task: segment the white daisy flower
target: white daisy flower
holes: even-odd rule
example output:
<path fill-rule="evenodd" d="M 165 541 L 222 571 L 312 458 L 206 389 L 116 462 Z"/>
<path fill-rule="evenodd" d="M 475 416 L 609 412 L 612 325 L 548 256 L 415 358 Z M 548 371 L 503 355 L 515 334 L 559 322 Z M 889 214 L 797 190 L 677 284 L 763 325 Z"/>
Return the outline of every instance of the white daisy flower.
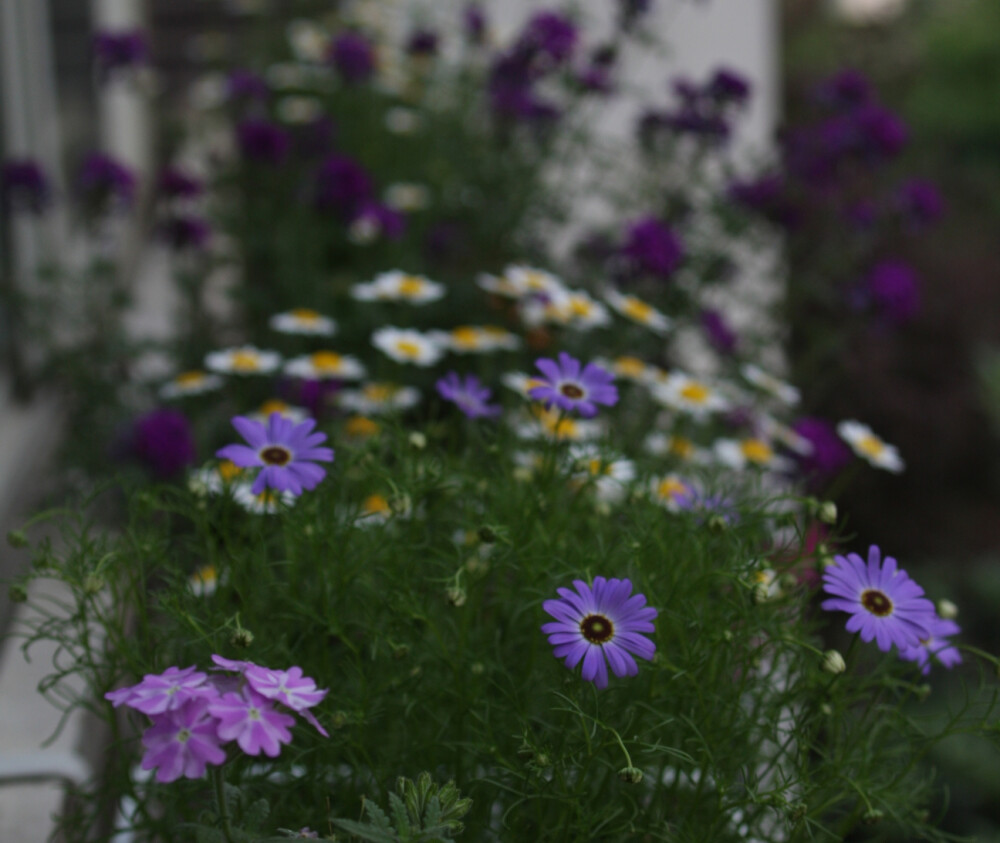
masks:
<path fill-rule="evenodd" d="M 390 207 L 402 212 L 413 212 L 426 209 L 431 204 L 431 197 L 430 190 L 424 185 L 417 183 L 405 183 L 401 182 L 389 185 L 384 192 L 384 201 Z"/>
<path fill-rule="evenodd" d="M 229 460 L 223 460 L 217 463 L 203 466 L 190 472 L 187 481 L 188 488 L 196 495 L 201 496 L 212 494 L 219 494 L 228 486 L 238 481 L 244 476 L 245 470 Z"/>
<path fill-rule="evenodd" d="M 478 285 L 488 292 L 510 298 L 519 299 L 527 295 L 540 294 L 552 296 L 565 294 L 566 290 L 561 280 L 553 274 L 540 269 L 519 265 L 510 265 L 504 270 L 504 274 L 498 277 L 482 272 L 476 279 Z"/>
<path fill-rule="evenodd" d="M 537 325 L 545 323 L 561 325 L 572 329 L 585 331 L 611 324 L 611 315 L 603 304 L 593 299 L 586 291 L 562 289 L 564 290 L 548 292 L 538 297 L 525 299 L 521 306 L 521 315 L 524 322 L 530 325 Z"/>
<path fill-rule="evenodd" d="M 348 228 L 348 238 L 354 245 L 365 246 L 375 243 L 382 231 L 382 223 L 376 215 L 362 213 L 351 222 Z"/>
<path fill-rule="evenodd" d="M 444 352 L 440 345 L 427 335 L 413 329 L 400 329 L 390 325 L 376 330 L 372 336 L 372 344 L 396 362 L 407 363 L 425 367 L 433 365 L 440 360 Z"/>
<path fill-rule="evenodd" d="M 360 301 L 403 301 L 419 305 L 438 300 L 445 295 L 446 289 L 444 285 L 431 281 L 425 277 L 408 274 L 398 270 L 379 274 L 373 281 L 352 286 L 350 292 L 353 298 Z"/>
<path fill-rule="evenodd" d="M 287 124 L 299 125 L 313 122 L 323 114 L 323 106 L 315 97 L 294 95 L 296 96 L 283 96 L 277 103 L 276 110 L 278 118 Z"/>
<path fill-rule="evenodd" d="M 616 503 L 624 498 L 629 484 L 635 479 L 636 471 L 633 461 L 626 459 L 608 459 L 603 456 L 598 448 L 592 445 L 581 445 L 573 448 L 570 452 L 570 457 L 579 469 L 573 476 L 573 480 L 580 484 L 593 482 L 596 496 L 599 501 L 607 503 Z"/>
<path fill-rule="evenodd" d="M 270 350 L 262 350 L 250 345 L 243 346 L 209 352 L 204 359 L 205 367 L 211 371 L 224 374 L 269 374 L 274 372 L 280 367 L 282 359 L 278 352 Z"/>
<path fill-rule="evenodd" d="M 309 411 L 302 407 L 294 406 L 278 399 L 273 399 L 265 402 L 254 412 L 246 416 L 251 419 L 265 424 L 273 413 L 278 413 L 283 417 L 296 423 L 300 423 L 311 417 Z"/>
<path fill-rule="evenodd" d="M 355 357 L 348 355 L 343 355 L 326 350 L 295 358 L 285 365 L 286 374 L 299 378 L 319 380 L 331 379 L 344 380 L 360 380 L 366 376 L 366 370 L 363 364 Z"/>
<path fill-rule="evenodd" d="M 721 464 L 738 471 L 743 470 L 749 466 L 753 466 L 780 471 L 792 470 L 793 462 L 786 457 L 776 454 L 770 444 L 760 438 L 753 438 L 733 439 L 723 438 L 715 441 L 713 447 L 716 457 Z"/>
<path fill-rule="evenodd" d="M 783 596 L 783 591 L 780 578 L 774 569 L 765 567 L 754 572 L 751 576 L 751 581 L 753 585 L 754 602 L 763 603 L 778 599 Z"/>
<path fill-rule="evenodd" d="M 336 322 L 331 318 L 322 315 L 314 310 L 303 308 L 296 308 L 289 311 L 273 315 L 269 320 L 269 324 L 272 329 L 285 334 L 322 336 L 333 336 L 337 330 Z"/>
<path fill-rule="evenodd" d="M 422 117 L 418 112 L 412 109 L 401 107 L 394 107 L 387 110 L 384 117 L 384 122 L 387 129 L 394 134 L 407 135 L 416 132 L 421 127 Z"/>
<path fill-rule="evenodd" d="M 886 443 L 881 439 L 866 425 L 856 420 L 846 420 L 840 422 L 837 427 L 837 432 L 852 448 L 857 455 L 865 459 L 875 467 L 882 468 L 893 473 L 899 473 L 904 470 L 905 464 L 896 447 Z"/>
<path fill-rule="evenodd" d="M 649 493 L 650 499 L 672 512 L 677 512 L 681 510 L 683 502 L 691 500 L 693 485 L 673 472 L 666 475 L 651 478 L 649 482 Z"/>
<path fill-rule="evenodd" d="M 329 45 L 330 35 L 326 30 L 314 22 L 306 19 L 299 18 L 290 22 L 286 30 L 288 41 L 291 49 L 296 58 L 301 61 L 318 63 L 324 60 Z"/>
<path fill-rule="evenodd" d="M 572 418 L 555 409 L 547 410 L 537 405 L 532 407 L 529 415 L 514 423 L 514 431 L 518 437 L 531 440 L 542 438 L 563 441 L 585 441 L 600 438 L 604 432 L 604 428 L 600 421 Z"/>
<path fill-rule="evenodd" d="M 796 405 L 800 400 L 801 396 L 800 392 L 795 386 L 773 376 L 758 366 L 752 363 L 744 363 L 740 369 L 742 375 L 750 383 L 762 390 L 772 395 L 788 405 Z"/>
<path fill-rule="evenodd" d="M 412 513 L 412 507 L 408 498 L 402 498 L 391 501 L 382 495 L 375 493 L 368 496 L 362 501 L 359 514 L 354 521 L 356 526 L 367 527 L 383 524 L 394 518 L 409 518 Z"/>
<path fill-rule="evenodd" d="M 701 381 L 679 372 L 671 372 L 665 381 L 655 383 L 651 387 L 653 397 L 659 402 L 673 409 L 690 414 L 696 417 L 702 417 L 710 413 L 724 410 L 729 407 L 729 403 L 716 389 Z"/>
<path fill-rule="evenodd" d="M 276 514 L 281 508 L 293 505 L 296 500 L 296 496 L 290 492 L 279 492 L 269 488 L 258 494 L 252 493 L 252 482 L 241 482 L 233 487 L 233 497 L 236 502 L 247 511 L 256 514 Z"/>
<path fill-rule="evenodd" d="M 641 359 L 633 356 L 624 355 L 613 359 L 600 358 L 594 361 L 604 368 L 612 372 L 618 377 L 642 384 L 646 384 L 650 382 L 652 375 L 652 367 Z"/>
<path fill-rule="evenodd" d="M 669 330 L 672 324 L 672 320 L 653 306 L 630 294 L 622 294 L 615 290 L 610 288 L 605 291 L 604 296 L 609 305 L 618 313 L 632 321 L 649 328 L 657 333 L 664 334 Z"/>
<path fill-rule="evenodd" d="M 344 390 L 338 394 L 338 403 L 342 408 L 364 415 L 377 415 L 409 409 L 419 403 L 421 396 L 419 390 L 414 387 L 385 382 L 371 382 L 358 389 Z"/>
<path fill-rule="evenodd" d="M 188 585 L 195 596 L 202 597 L 208 597 L 215 593 L 219 582 L 219 578 L 217 570 L 215 566 L 210 563 L 201 567 L 191 574 L 188 580 Z"/>
<path fill-rule="evenodd" d="M 516 392 L 525 398 L 531 400 L 529 394 L 530 390 L 536 387 L 545 385 L 546 381 L 534 376 L 529 375 L 521 372 L 509 372 L 501 375 L 501 382 L 510 389 Z"/>
<path fill-rule="evenodd" d="M 695 464 L 703 465 L 714 461 L 712 455 L 707 449 L 696 446 L 692 440 L 678 435 L 671 435 L 661 432 L 654 432 L 647 435 L 644 441 L 644 448 L 648 454 L 659 457 L 668 457 Z"/>
<path fill-rule="evenodd" d="M 428 336 L 444 348 L 456 353 L 491 352 L 497 350 L 513 350 L 520 347 L 520 339 L 517 335 L 498 326 L 471 326 L 466 325 L 457 327 L 449 331 L 430 331 Z"/>
<path fill-rule="evenodd" d="M 201 394 L 221 388 L 224 380 L 217 375 L 207 373 L 202 371 L 193 370 L 178 374 L 173 379 L 162 386 L 159 391 L 160 396 L 165 399 L 170 399 Z"/>

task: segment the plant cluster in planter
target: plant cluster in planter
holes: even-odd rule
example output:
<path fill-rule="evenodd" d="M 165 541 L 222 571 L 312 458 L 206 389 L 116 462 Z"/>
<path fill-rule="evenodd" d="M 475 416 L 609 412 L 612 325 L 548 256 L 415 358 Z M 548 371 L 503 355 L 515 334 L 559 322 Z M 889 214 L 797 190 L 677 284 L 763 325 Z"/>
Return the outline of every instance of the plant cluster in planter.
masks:
<path fill-rule="evenodd" d="M 623 3 L 613 34 L 585 48 L 580 21 L 555 10 L 534 13 L 506 47 L 486 48 L 481 8 L 467 11 L 464 47 L 448 58 L 445 33 L 421 28 L 397 42 L 362 20 L 295 20 L 279 63 L 229 74 L 191 138 L 212 166 L 210 187 L 175 165 L 160 179 L 162 226 L 179 252 L 180 340 L 163 348 L 175 371 L 160 380 L 140 380 L 133 360 L 117 360 L 93 405 L 111 419 L 122 405 L 143 411 L 119 449 L 144 468 L 109 480 L 91 454 L 98 491 L 59 517 L 61 542 L 35 541 L 32 573 L 10 587 L 13 598 L 28 599 L 30 579 L 55 576 L 70 586 L 71 603 L 37 606 L 25 636 L 60 643 L 57 671 L 42 690 L 61 705 L 85 707 L 110 724 L 112 747 L 104 777 L 60 824 L 68 839 L 92 839 L 109 810 L 135 839 L 233 842 L 322 836 L 348 840 L 834 840 L 862 836 L 946 839 L 934 826 L 940 800 L 922 760 L 933 743 L 961 730 L 989 733 L 996 659 L 963 646 L 950 604 L 932 602 L 889 554 L 856 546 L 837 526 L 836 506 L 804 492 L 863 461 L 892 473 L 904 470 L 900 453 L 856 419 L 829 426 L 796 416 L 799 391 L 770 372 L 782 332 L 775 322 L 748 324 L 738 337 L 712 302 L 735 293 L 732 265 L 759 244 L 719 182 L 730 170 L 726 141 L 750 90 L 731 70 L 676 85 L 676 103 L 647 109 L 637 124 L 640 149 L 598 150 L 599 191 L 614 218 L 569 260 L 545 245 L 572 216 L 580 184 L 562 182 L 567 155 L 594 147 L 598 104 L 613 93 L 618 53 L 634 46 L 645 4 Z M 969 679 L 946 725 L 921 715 L 930 674 L 958 669 Z M 227 312 L 207 306 L 218 267 L 232 270 Z M 206 203 L 213 227 L 195 217 L 191 202 Z M 117 512 L 114 532 L 93 513 Z"/>

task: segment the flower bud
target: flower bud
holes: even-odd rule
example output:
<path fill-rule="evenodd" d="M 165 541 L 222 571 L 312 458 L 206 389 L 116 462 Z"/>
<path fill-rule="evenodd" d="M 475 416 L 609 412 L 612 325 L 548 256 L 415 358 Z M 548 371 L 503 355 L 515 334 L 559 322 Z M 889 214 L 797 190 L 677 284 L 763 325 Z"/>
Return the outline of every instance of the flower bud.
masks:
<path fill-rule="evenodd" d="M 83 590 L 86 595 L 97 595 L 105 586 L 105 581 L 103 577 L 97 573 L 91 572 L 84 578 L 83 585 Z"/>
<path fill-rule="evenodd" d="M 821 663 L 821 669 L 825 672 L 835 675 L 842 673 L 846 670 L 846 663 L 840 652 L 834 649 L 829 649 L 824 654 Z"/>
<path fill-rule="evenodd" d="M 821 522 L 831 525 L 835 525 L 837 521 L 838 513 L 837 507 L 835 502 L 827 500 L 820 503 L 817 509 L 817 516 Z"/>
<path fill-rule="evenodd" d="M 24 531 L 20 530 L 11 530 L 7 535 L 7 541 L 9 546 L 16 549 L 21 549 L 29 547 L 29 541 Z"/>
<path fill-rule="evenodd" d="M 937 611 L 940 618 L 950 620 L 957 618 L 959 611 L 957 605 L 950 600 L 942 598 L 937 603 Z"/>
<path fill-rule="evenodd" d="M 729 527 L 728 523 L 724 517 L 717 514 L 715 514 L 708 518 L 706 524 L 709 529 L 715 532 L 723 532 Z"/>
<path fill-rule="evenodd" d="M 921 702 L 925 701 L 930 695 L 932 689 L 930 685 L 925 683 L 917 686 L 914 693 L 917 700 Z"/>
<path fill-rule="evenodd" d="M 631 784 L 637 784 L 641 782 L 643 778 L 643 772 L 635 767 L 630 766 L 622 768 L 618 772 L 618 777 L 624 782 Z"/>
<path fill-rule="evenodd" d="M 884 817 L 884 812 L 878 809 L 873 808 L 866 811 L 862 816 L 862 822 L 866 825 L 874 825 L 880 822 Z"/>
<path fill-rule="evenodd" d="M 234 646 L 246 649 L 250 647 L 254 640 L 253 634 L 247 629 L 240 627 L 235 630 L 230 638 L 230 643 Z"/>
<path fill-rule="evenodd" d="M 447 588 L 446 593 L 448 602 L 453 606 L 460 607 L 465 604 L 467 597 L 467 593 L 461 585 L 453 584 Z"/>
<path fill-rule="evenodd" d="M 419 431 L 414 431 L 409 436 L 409 442 L 412 447 L 418 450 L 424 449 L 427 445 L 427 439 L 426 435 Z"/>
<path fill-rule="evenodd" d="M 410 649 L 408 645 L 402 644 L 404 645 L 399 645 L 393 646 L 392 653 L 394 659 L 401 660 L 407 657 L 410 653 Z"/>
<path fill-rule="evenodd" d="M 329 719 L 330 724 L 332 728 L 337 729 L 343 728 L 348 722 L 349 718 L 347 713 L 341 710 L 338 710 L 333 713 Z"/>

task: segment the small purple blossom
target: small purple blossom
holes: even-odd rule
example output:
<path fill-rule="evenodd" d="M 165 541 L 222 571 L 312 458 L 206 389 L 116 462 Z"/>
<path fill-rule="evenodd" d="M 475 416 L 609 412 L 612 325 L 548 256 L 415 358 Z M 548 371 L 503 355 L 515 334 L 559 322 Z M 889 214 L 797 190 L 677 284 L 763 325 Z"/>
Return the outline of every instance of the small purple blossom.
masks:
<path fill-rule="evenodd" d="M 629 261 L 635 271 L 664 279 L 668 278 L 679 266 L 684 256 L 684 251 L 680 240 L 671 228 L 653 216 L 646 216 L 632 222 L 628 228 L 625 241 L 621 250 L 622 256 Z"/>
<path fill-rule="evenodd" d="M 0 207 L 6 211 L 22 209 L 38 214 L 42 212 L 49 203 L 51 196 L 51 188 L 47 177 L 43 169 L 34 159 L 7 159 L 0 168 Z"/>
<path fill-rule="evenodd" d="M 942 619 L 936 614 L 928 622 L 929 635 L 920 639 L 918 645 L 901 651 L 900 656 L 903 660 L 916 662 L 924 675 L 930 674 L 932 660 L 949 669 L 962 662 L 961 653 L 947 637 L 959 634 L 961 630 L 955 622 L 949 619 Z"/>
<path fill-rule="evenodd" d="M 165 479 L 175 476 L 186 467 L 194 463 L 196 458 L 196 445 L 190 423 L 185 415 L 176 409 L 158 409 L 141 416 L 134 422 L 131 438 L 131 450 L 134 456 L 151 470 L 156 477 Z"/>
<path fill-rule="evenodd" d="M 198 671 L 195 666 L 182 669 L 172 666 L 161 674 L 148 674 L 137 685 L 110 692 L 104 695 L 116 707 L 124 704 L 145 714 L 152 716 L 179 709 L 189 701 L 203 697 L 207 690 L 205 683 L 208 675 Z"/>
<path fill-rule="evenodd" d="M 315 462 L 332 462 L 335 456 L 332 449 L 318 446 L 327 439 L 326 434 L 313 431 L 317 422 L 310 418 L 298 424 L 276 412 L 270 415 L 267 425 L 241 416 L 233 417 L 232 424 L 250 445 L 231 444 L 215 452 L 218 457 L 230 460 L 240 467 L 262 467 L 252 487 L 253 494 L 261 494 L 268 486 L 280 492 L 288 491 L 296 495 L 315 488 L 327 473 Z"/>
<path fill-rule="evenodd" d="M 722 313 L 715 309 L 705 308 L 700 312 L 700 322 L 706 337 L 711 345 L 721 354 L 732 355 L 735 351 L 739 341 L 738 336 L 726 320 Z"/>
<path fill-rule="evenodd" d="M 163 221 L 160 226 L 160 232 L 164 239 L 170 247 L 178 251 L 189 250 L 203 250 L 211 237 L 211 228 L 208 222 L 199 216 L 189 215 L 174 215 Z"/>
<path fill-rule="evenodd" d="M 541 630 L 547 635 L 556 658 L 565 659 L 566 668 L 573 669 L 582 661 L 582 678 L 602 689 L 608 686 L 608 664 L 617 677 L 636 676 L 639 670 L 634 655 L 650 661 L 655 654 L 656 646 L 644 633 L 655 633 L 653 620 L 658 614 L 658 610 L 646 606 L 646 597 L 640 593 L 632 595 L 632 584 L 629 579 L 606 579 L 598 575 L 591 586 L 580 580 L 574 580 L 575 592 L 567 588 L 557 588 L 560 598 L 543 602 L 544 611 L 557 620 L 542 625 Z"/>
<path fill-rule="evenodd" d="M 874 90 L 869 78 L 859 71 L 848 67 L 837 72 L 820 83 L 816 91 L 816 99 L 823 104 L 838 110 L 851 109 L 868 103 L 874 100 Z"/>
<path fill-rule="evenodd" d="M 344 80 L 349 83 L 359 83 L 367 81 L 374 73 L 376 66 L 376 59 L 374 47 L 364 36 L 355 32 L 346 32 L 337 36 L 330 45 L 327 56 L 328 62 L 333 65 Z"/>
<path fill-rule="evenodd" d="M 416 57 L 429 57 L 437 54 L 439 47 L 439 36 L 435 31 L 427 29 L 418 29 L 411 34 L 408 39 L 406 45 L 406 52 L 410 55 Z"/>
<path fill-rule="evenodd" d="M 581 362 L 565 352 L 560 352 L 557 361 L 547 358 L 536 359 L 536 365 L 545 377 L 541 385 L 533 387 L 528 393 L 532 399 L 542 402 L 548 407 L 554 404 L 564 411 L 577 412 L 584 418 L 594 417 L 597 412 L 597 404 L 612 406 L 618 402 L 618 390 L 613 384 L 614 374 L 594 363 L 589 363 L 581 369 Z"/>
<path fill-rule="evenodd" d="M 92 46 L 94 58 L 101 76 L 105 78 L 117 71 L 138 66 L 148 59 L 148 45 L 144 32 L 139 29 L 118 32 L 106 31 L 96 33 L 93 37 Z"/>
<path fill-rule="evenodd" d="M 822 602 L 822 608 L 831 611 L 842 611 L 850 614 L 846 627 L 848 631 L 859 633 L 863 641 L 869 642 L 875 639 L 880 650 L 888 653 L 894 645 L 903 652 L 919 646 L 921 641 L 929 637 L 935 613 L 933 604 L 923 596 L 924 592 L 902 569 L 898 569 L 896 560 L 888 556 L 882 559 L 880 549 L 873 544 L 869 549 L 867 565 L 858 554 L 851 553 L 846 556 L 836 556 L 834 564 L 826 568 L 823 574 L 823 590 L 834 596 Z"/>
<path fill-rule="evenodd" d="M 853 452 L 837 433 L 834 424 L 819 417 L 802 417 L 792 425 L 794 431 L 811 445 L 810 454 L 795 455 L 801 471 L 814 484 L 821 484 L 832 477 L 853 461 Z"/>
<path fill-rule="evenodd" d="M 707 84 L 705 94 L 720 103 L 742 105 L 750 98 L 751 88 L 750 82 L 741 74 L 729 68 L 718 68 Z"/>
<path fill-rule="evenodd" d="M 356 217 L 365 203 L 371 201 L 374 193 L 374 186 L 371 178 L 366 169 L 352 158 L 338 154 L 333 154 L 324 159 L 319 166 L 315 175 L 315 204 L 320 210 L 337 212 L 349 220 Z"/>
<path fill-rule="evenodd" d="M 239 123 L 236 128 L 237 143 L 242 154 L 245 158 L 275 167 L 280 166 L 287 158 L 291 145 L 291 137 L 283 127 L 267 120 L 254 118 L 245 120 Z"/>
<path fill-rule="evenodd" d="M 463 29 L 469 41 L 479 46 L 485 42 L 487 23 L 486 15 L 482 7 L 479 3 L 470 3 L 465 6 L 462 13 Z"/>
<path fill-rule="evenodd" d="M 145 770 L 157 769 L 156 780 L 161 783 L 169 783 L 182 777 L 194 779 L 203 778 L 207 765 L 220 765 L 226 761 L 226 752 L 222 748 L 216 719 L 209 714 L 209 699 L 194 699 L 176 710 L 172 710 L 156 718 L 152 726 L 143 733 L 142 742 L 146 750 L 141 766 Z"/>
<path fill-rule="evenodd" d="M 866 283 L 866 291 L 878 314 L 892 324 L 901 325 L 910 321 L 919 308 L 920 301 L 919 284 L 916 273 L 908 264 L 900 261 L 888 260 L 877 264 L 869 273 Z"/>
<path fill-rule="evenodd" d="M 219 739 L 226 742 L 234 740 L 246 754 L 255 756 L 263 753 L 272 758 L 280 755 L 281 745 L 291 742 L 289 727 L 295 724 L 295 717 L 278 711 L 268 699 L 248 687 L 244 687 L 240 693 L 227 693 L 209 703 L 208 710 L 212 717 L 217 719 L 217 731 Z"/>
<path fill-rule="evenodd" d="M 167 166 L 161 172 L 157 181 L 157 189 L 162 196 L 169 199 L 191 199 L 200 196 L 204 191 L 204 183 L 199 179 L 174 166 Z"/>
<path fill-rule="evenodd" d="M 84 160 L 77 175 L 77 187 L 80 195 L 86 205 L 95 212 L 102 212 L 118 206 L 130 206 L 134 198 L 136 187 L 136 178 L 131 170 L 110 157 L 100 153 L 91 153 Z"/>
<path fill-rule="evenodd" d="M 456 404 L 463 414 L 470 418 L 496 418 L 502 413 L 502 407 L 488 404 L 493 392 L 483 385 L 475 375 L 470 374 L 462 378 L 455 371 L 451 371 L 436 382 L 436 390 L 441 397 Z"/>
<path fill-rule="evenodd" d="M 352 228 L 373 232 L 375 237 L 383 237 L 390 240 L 397 240 L 402 236 L 406 228 L 406 218 L 401 212 L 381 202 L 373 200 L 364 201 L 356 214 L 350 222 Z"/>
<path fill-rule="evenodd" d="M 238 68 L 231 71 L 226 79 L 225 94 L 227 101 L 234 103 L 243 103 L 255 101 L 265 101 L 270 97 L 271 91 L 267 81 L 259 74 L 250 70 Z"/>
<path fill-rule="evenodd" d="M 945 211 L 945 205 L 944 200 L 935 184 L 929 181 L 920 179 L 912 179 L 903 183 L 898 189 L 897 200 L 900 211 L 910 222 L 916 225 L 927 225 L 937 222 L 943 215 Z"/>
<path fill-rule="evenodd" d="M 535 14 L 528 22 L 519 39 L 522 48 L 534 50 L 549 58 L 552 62 L 561 63 L 569 59 L 575 48 L 579 34 L 577 26 L 564 15 L 553 11 L 542 11 Z"/>

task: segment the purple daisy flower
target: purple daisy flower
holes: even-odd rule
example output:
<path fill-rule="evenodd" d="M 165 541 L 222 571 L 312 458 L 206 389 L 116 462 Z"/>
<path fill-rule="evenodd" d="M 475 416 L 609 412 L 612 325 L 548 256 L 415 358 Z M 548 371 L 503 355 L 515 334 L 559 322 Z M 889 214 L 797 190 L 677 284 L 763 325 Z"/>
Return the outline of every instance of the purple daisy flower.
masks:
<path fill-rule="evenodd" d="M 158 478 L 165 479 L 172 477 L 196 461 L 196 444 L 190 422 L 184 414 L 174 409 L 158 409 L 147 413 L 135 420 L 131 435 L 131 453 Z"/>
<path fill-rule="evenodd" d="M 276 412 L 271 414 L 267 425 L 244 417 L 233 417 L 232 424 L 250 445 L 231 444 L 215 452 L 218 457 L 230 460 L 240 467 L 263 467 L 252 487 L 252 494 L 259 494 L 269 487 L 281 492 L 288 491 L 297 495 L 316 486 L 327 473 L 314 462 L 333 462 L 334 450 L 318 446 L 327 439 L 325 434 L 313 431 L 316 421 L 310 418 L 298 424 Z"/>
<path fill-rule="evenodd" d="M 487 404 L 492 395 L 491 390 L 483 385 L 475 375 L 466 375 L 463 380 L 455 371 L 449 371 L 445 377 L 438 380 L 435 385 L 438 393 L 443 398 L 456 404 L 464 415 L 470 418 L 494 418 L 502 414 L 502 408 L 498 406 Z"/>
<path fill-rule="evenodd" d="M 823 575 L 824 591 L 835 596 L 822 602 L 822 609 L 851 613 L 846 625 L 847 631 L 859 633 L 863 641 L 869 642 L 875 639 L 880 650 L 888 653 L 894 643 L 902 652 L 917 647 L 930 636 L 930 628 L 935 616 L 933 604 L 923 596 L 924 592 L 902 569 L 898 569 L 896 559 L 887 556 L 882 561 L 880 549 L 873 544 L 869 549 L 867 566 L 858 554 L 851 553 L 846 556 L 836 556 L 834 564 L 826 568 Z"/>
<path fill-rule="evenodd" d="M 336 37 L 329 46 L 327 57 L 328 62 L 334 66 L 344 80 L 349 83 L 360 83 L 366 81 L 374 74 L 376 67 L 376 54 L 373 46 L 364 36 L 355 32 L 344 32 Z"/>
<path fill-rule="evenodd" d="M 287 728 L 295 724 L 294 716 L 279 712 L 270 701 L 249 687 L 245 687 L 241 693 L 227 693 L 209 703 L 208 710 L 212 717 L 218 719 L 217 728 L 218 736 L 223 741 L 236 740 L 241 749 L 249 755 L 258 755 L 262 752 L 272 758 L 279 755 L 281 745 L 291 742 L 291 734 Z"/>
<path fill-rule="evenodd" d="M 220 739 L 217 733 L 218 723 L 209 713 L 210 700 L 196 699 L 186 704 L 181 708 L 158 717 L 152 726 L 143 733 L 142 742 L 146 750 L 141 765 L 144 770 L 157 769 L 156 778 L 159 783 L 169 783 L 182 777 L 196 779 L 204 776 L 207 765 L 220 765 L 226 761 L 226 752 L 220 746 Z"/>
<path fill-rule="evenodd" d="M 594 362 L 581 369 L 581 362 L 565 352 L 560 352 L 558 363 L 552 359 L 542 358 L 536 360 L 536 365 L 545 377 L 543 384 L 530 389 L 528 393 L 532 399 L 543 402 L 548 407 L 554 404 L 564 410 L 578 412 L 582 417 L 589 418 L 597 414 L 597 404 L 612 406 L 618 402 L 618 389 L 613 385 L 614 375 Z"/>
<path fill-rule="evenodd" d="M 948 636 L 955 635 L 961 631 L 957 624 L 951 620 L 941 618 L 936 615 L 928 623 L 929 635 L 921 639 L 917 646 L 905 649 L 899 654 L 902 659 L 918 663 L 924 676 L 930 673 L 932 659 L 949 669 L 963 661 L 958 649 L 948 640 Z"/>
<path fill-rule="evenodd" d="M 598 576 L 591 587 L 581 580 L 574 580 L 575 593 L 567 588 L 558 588 L 560 599 L 544 601 L 543 610 L 557 620 L 542 625 L 541 630 L 548 636 L 555 658 L 565 658 L 566 667 L 573 669 L 582 661 L 582 679 L 595 683 L 598 688 L 606 688 L 608 684 L 607 663 L 617 677 L 634 676 L 639 672 L 633 654 L 649 661 L 654 657 L 656 645 L 643 634 L 656 632 L 652 621 L 658 614 L 658 610 L 646 606 L 646 597 L 640 594 L 631 595 L 632 585 L 629 579 L 606 578 Z"/>
<path fill-rule="evenodd" d="M 684 257 L 684 250 L 680 240 L 672 229 L 653 216 L 646 216 L 632 222 L 629 226 L 622 250 L 622 254 L 630 263 L 635 270 L 657 277 L 666 279 L 677 269 Z"/>
<path fill-rule="evenodd" d="M 237 125 L 236 130 L 237 143 L 243 156 L 247 159 L 278 167 L 286 160 L 291 146 L 291 137 L 283 127 L 264 119 L 247 119 Z"/>

